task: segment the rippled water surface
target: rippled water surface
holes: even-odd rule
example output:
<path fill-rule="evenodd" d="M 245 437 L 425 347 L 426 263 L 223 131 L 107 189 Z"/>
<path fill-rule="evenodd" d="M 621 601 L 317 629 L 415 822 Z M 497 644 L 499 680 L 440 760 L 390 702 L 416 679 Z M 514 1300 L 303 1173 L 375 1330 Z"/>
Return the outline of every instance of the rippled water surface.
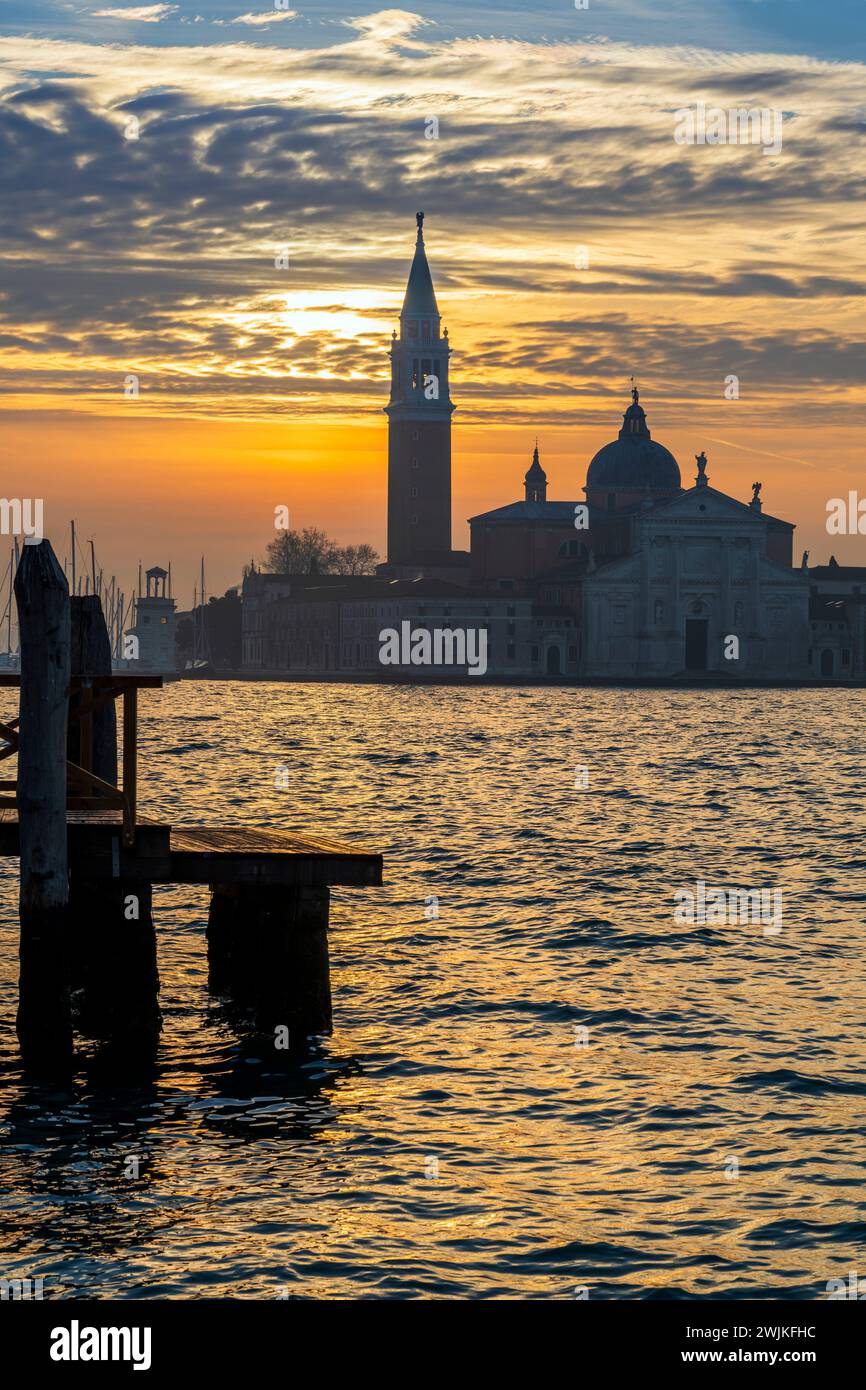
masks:
<path fill-rule="evenodd" d="M 165 1024 L 154 1078 L 134 1085 L 105 1082 L 86 1051 L 72 1092 L 29 1087 L 20 1080 L 14 1034 L 17 864 L 3 860 L 0 948 L 0 1175 L 4 1277 L 44 1276 L 46 1297 L 575 1297 L 719 1296 L 817 1298 L 866 1258 L 864 1186 L 866 855 L 863 764 L 866 692 L 400 688 L 203 682 L 176 684 L 141 697 L 144 811 L 174 820 L 281 825 L 382 848 L 387 871 L 384 888 L 334 889 L 330 924 L 335 1031 L 295 1061 L 237 1030 L 221 1001 L 207 994 L 205 888 L 154 890 Z M 673 892 L 700 879 L 713 886 L 782 889 L 783 931 L 767 936 L 759 925 L 676 926 Z M 275 789 L 277 765 L 289 766 L 290 790 Z M 574 789 L 577 765 L 589 767 L 589 789 Z M 129 1154 L 141 1156 L 140 1178 L 125 1177 Z M 439 920 L 424 917 L 431 894 L 439 898 Z"/>

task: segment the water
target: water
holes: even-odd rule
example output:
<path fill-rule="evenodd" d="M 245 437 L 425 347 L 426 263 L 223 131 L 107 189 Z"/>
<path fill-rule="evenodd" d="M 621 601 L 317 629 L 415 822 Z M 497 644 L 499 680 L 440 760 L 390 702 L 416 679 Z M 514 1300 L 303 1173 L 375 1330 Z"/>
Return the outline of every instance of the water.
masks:
<path fill-rule="evenodd" d="M 494 689 L 186 683 L 142 695 L 142 805 L 169 818 L 283 825 L 380 847 L 386 855 L 385 888 L 333 890 L 331 943 L 335 1033 L 294 1062 L 236 1032 L 221 1002 L 207 995 L 204 888 L 155 890 L 165 1027 L 155 1076 L 148 1084 L 108 1086 L 86 1052 L 72 1092 L 53 1092 L 21 1083 L 14 1038 L 16 864 L 4 860 L 0 954 L 0 1180 L 4 1277 L 45 1277 L 45 1297 L 571 1297 L 584 1285 L 592 1298 L 703 1297 L 826 1298 L 826 1282 L 864 1264 L 864 903 L 863 692 Z M 759 924 L 675 926 L 673 892 L 702 878 L 711 886 L 783 889 L 783 932 L 767 936 Z M 291 790 L 274 788 L 277 765 L 289 766 Z M 575 790 L 575 766 L 589 767 L 589 789 Z M 439 919 L 425 919 L 425 899 L 439 898 Z M 124 1176 L 130 1154 L 141 1159 L 139 1178 Z"/>

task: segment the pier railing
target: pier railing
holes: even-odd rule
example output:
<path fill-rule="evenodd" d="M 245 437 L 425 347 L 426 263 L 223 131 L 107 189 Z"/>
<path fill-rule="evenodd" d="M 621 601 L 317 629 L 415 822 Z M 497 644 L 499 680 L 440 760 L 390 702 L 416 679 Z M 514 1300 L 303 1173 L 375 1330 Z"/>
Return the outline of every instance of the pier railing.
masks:
<path fill-rule="evenodd" d="M 79 725 L 79 763 L 67 758 L 67 810 L 86 811 L 120 810 L 122 817 L 122 838 L 124 847 L 131 848 L 135 840 L 137 803 L 137 691 L 141 688 L 160 688 L 163 683 L 162 676 L 113 673 L 109 675 L 75 676 L 70 677 L 69 725 Z M 98 709 L 117 699 L 122 699 L 122 784 L 116 785 L 96 775 L 93 770 L 93 717 Z M 0 748 L 0 761 L 16 755 L 19 748 L 19 717 L 6 722 L 0 722 L 0 734 L 6 745 Z M 0 780 L 0 808 L 17 809 L 17 783 L 13 780 Z M 21 679 L 18 673 L 0 673 L 0 687 L 20 687 Z"/>

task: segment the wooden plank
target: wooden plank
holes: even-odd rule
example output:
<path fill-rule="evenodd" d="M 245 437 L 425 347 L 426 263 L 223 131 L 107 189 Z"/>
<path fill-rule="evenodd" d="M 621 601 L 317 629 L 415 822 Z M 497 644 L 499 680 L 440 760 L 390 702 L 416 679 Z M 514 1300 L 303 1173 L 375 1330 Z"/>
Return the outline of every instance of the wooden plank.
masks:
<path fill-rule="evenodd" d="M 296 855 L 262 857 L 207 854 L 172 853 L 170 872 L 166 881 L 173 883 L 215 885 L 249 885 L 305 887 L 350 886 L 359 887 L 380 885 L 382 881 L 381 865 L 335 856 L 324 858 Z"/>
<path fill-rule="evenodd" d="M 119 691 L 128 688 L 163 688 L 163 677 L 158 675 L 139 675 L 127 672 L 113 672 L 112 675 L 92 676 L 92 683 L 95 688 L 117 687 Z M 17 688 L 20 684 L 20 673 L 0 673 L 0 688 Z M 74 691 L 80 687 L 74 676 L 70 679 L 70 689 Z"/>
<path fill-rule="evenodd" d="M 309 837 L 290 832 L 248 827 L 209 826 L 203 827 L 173 826 L 171 840 L 171 881 L 184 883 L 290 885 L 317 887 L 340 884 L 350 886 L 380 885 L 382 881 L 382 855 L 376 852 L 319 837 Z"/>
<path fill-rule="evenodd" d="M 360 858 L 381 858 L 380 854 L 361 845 L 356 846 L 321 836 L 302 835 L 297 832 L 252 826 L 216 826 L 174 825 L 172 832 L 172 848 L 178 850 L 260 854 L 277 853 L 353 856 Z"/>
<path fill-rule="evenodd" d="M 120 875 L 151 881 L 196 884 L 264 884 L 321 887 L 330 885 L 371 886 L 382 883 L 382 856 L 377 852 L 322 837 L 256 827 L 198 826 L 170 826 L 157 822 L 139 820 L 135 848 L 122 850 Z M 110 876 L 112 872 L 111 840 L 122 832 L 122 817 L 115 809 L 68 813 L 69 854 L 94 877 Z M 18 820 L 14 811 L 0 809 L 0 856 L 18 854 Z"/>
<path fill-rule="evenodd" d="M 101 810 L 87 813 L 69 811 L 67 834 L 70 858 L 76 858 L 76 868 L 81 869 L 80 860 L 95 866 L 95 876 L 112 876 L 112 841 L 122 836 L 122 816 L 120 812 Z M 140 823 L 138 827 L 139 834 L 134 852 L 123 852 L 122 859 L 136 878 L 152 881 L 168 881 L 170 870 L 169 856 L 171 828 L 169 824 L 151 821 Z M 0 812 L 0 856 L 18 856 L 20 843 L 17 813 L 5 809 Z"/>

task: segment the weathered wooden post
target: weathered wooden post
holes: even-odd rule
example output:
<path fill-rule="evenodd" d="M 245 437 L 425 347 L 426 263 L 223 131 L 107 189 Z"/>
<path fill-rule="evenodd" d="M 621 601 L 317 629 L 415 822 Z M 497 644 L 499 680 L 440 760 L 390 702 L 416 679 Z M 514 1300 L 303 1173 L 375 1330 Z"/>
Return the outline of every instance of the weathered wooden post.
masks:
<path fill-rule="evenodd" d="M 34 544 L 25 544 L 14 585 L 19 618 L 21 663 L 19 746 L 17 784 L 20 848 L 20 957 L 19 1002 L 16 1025 L 25 1066 L 42 1071 L 70 1067 L 73 1052 L 67 957 L 68 881 L 66 811 L 66 753 L 70 650 L 69 586 L 47 539 Z"/>
<path fill-rule="evenodd" d="M 209 980 L 212 991 L 231 993 L 237 1001 L 254 1009 L 256 1028 L 268 1033 L 280 1026 L 288 1028 L 290 1048 L 297 1049 L 308 1035 L 332 1031 L 332 1011 L 327 930 L 329 914 L 329 888 L 255 884 L 214 885 L 208 924 Z"/>
<path fill-rule="evenodd" d="M 119 875 L 121 829 L 118 825 L 112 849 L 112 861 L 117 867 L 114 878 L 87 878 L 77 871 L 74 857 L 71 864 L 70 901 L 73 982 L 78 988 L 74 999 L 79 1029 L 87 1035 L 122 1045 L 125 1052 L 151 1052 L 162 1024 L 158 1000 L 159 983 L 151 886 L 148 882 L 123 880 Z M 99 596 L 74 597 L 71 602 L 72 675 L 84 676 L 111 675 L 110 641 Z M 76 763 L 84 745 L 90 755 L 91 771 L 107 782 L 117 785 L 117 736 L 115 707 L 113 699 L 95 707 L 92 714 L 92 738 L 82 739 L 80 722 L 69 723 L 69 758 Z"/>
<path fill-rule="evenodd" d="M 70 671 L 72 675 L 110 675 L 112 670 L 110 641 L 99 595 L 71 596 L 70 603 L 71 634 L 70 649 Z M 103 780 L 116 785 L 118 780 L 117 735 L 115 701 L 109 700 L 94 709 L 92 717 L 91 770 Z M 80 764 L 81 750 L 81 723 L 69 721 L 68 756 L 73 763 Z"/>

